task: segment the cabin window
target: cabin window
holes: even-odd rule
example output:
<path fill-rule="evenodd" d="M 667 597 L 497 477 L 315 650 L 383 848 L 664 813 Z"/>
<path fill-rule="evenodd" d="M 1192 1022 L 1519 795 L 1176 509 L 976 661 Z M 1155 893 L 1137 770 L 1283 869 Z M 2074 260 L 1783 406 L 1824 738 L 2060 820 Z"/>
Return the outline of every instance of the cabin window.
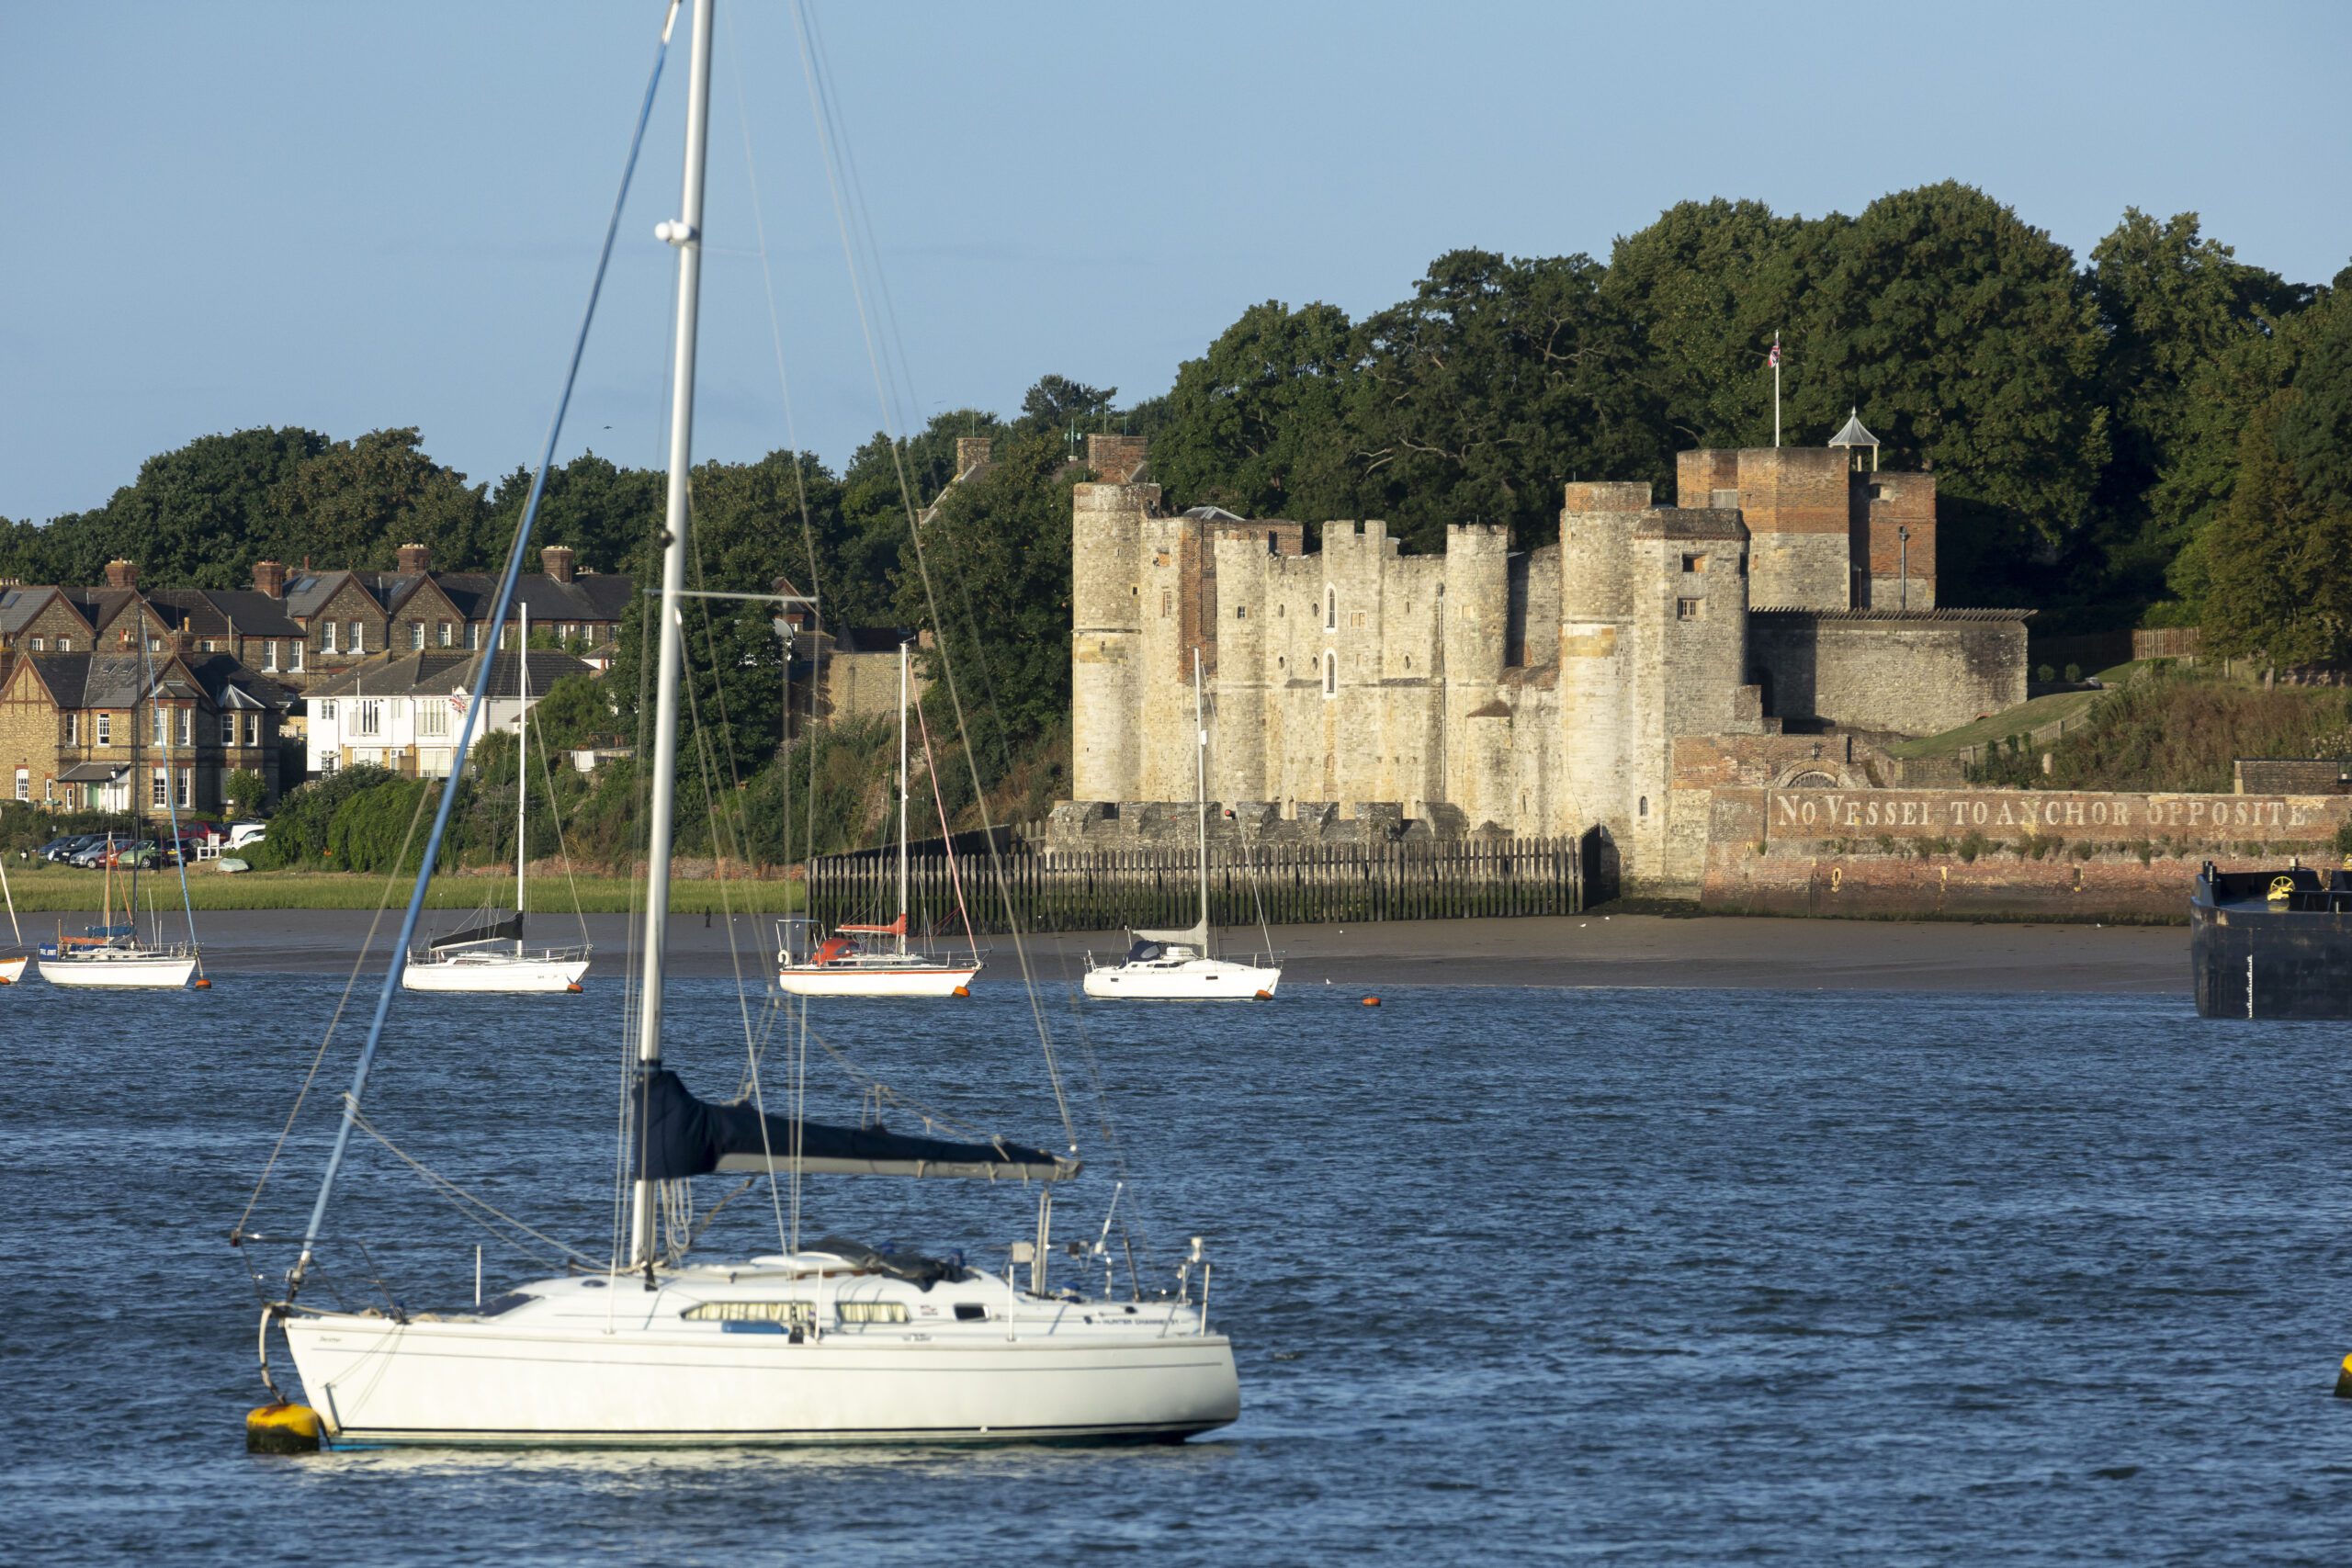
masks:
<path fill-rule="evenodd" d="M 1686 573 L 1703 573 L 1706 569 L 1706 556 L 1702 553 L 1684 553 L 1681 558 L 1681 570 Z"/>
<path fill-rule="evenodd" d="M 1677 602 L 1677 618 L 1681 621 L 1692 621 L 1701 618 L 1703 601 L 1696 598 L 1679 598 Z"/>
<path fill-rule="evenodd" d="M 1323 656 L 1323 679 L 1322 694 L 1327 700 L 1335 697 L 1337 687 L 1337 667 L 1336 653 L 1327 650 Z"/>
<path fill-rule="evenodd" d="M 977 1321 L 985 1320 L 988 1315 L 987 1308 L 983 1304 L 973 1303 L 957 1303 L 955 1308 L 955 1315 L 958 1321 Z"/>
<path fill-rule="evenodd" d="M 839 1320 L 844 1324 L 904 1323 L 910 1320 L 905 1303 L 897 1302 L 841 1302 L 838 1306 Z"/>
<path fill-rule="evenodd" d="M 772 1323 L 812 1327 L 815 1321 L 813 1303 L 801 1300 L 768 1300 L 699 1303 L 681 1314 L 685 1321 Z"/>

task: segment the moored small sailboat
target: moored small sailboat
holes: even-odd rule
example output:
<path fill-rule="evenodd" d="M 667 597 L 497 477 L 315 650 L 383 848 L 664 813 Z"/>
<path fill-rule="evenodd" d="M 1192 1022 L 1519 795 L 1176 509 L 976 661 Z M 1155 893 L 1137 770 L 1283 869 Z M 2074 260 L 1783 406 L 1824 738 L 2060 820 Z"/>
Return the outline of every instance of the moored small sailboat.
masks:
<path fill-rule="evenodd" d="M 589 969 L 593 949 L 584 941 L 577 946 L 527 949 L 524 934 L 527 883 L 528 745 L 530 690 L 527 606 L 520 610 L 517 662 L 522 711 L 517 722 L 517 764 L 515 906 L 511 918 L 492 918 L 430 939 L 423 951 L 411 955 L 401 978 L 407 990 L 506 994 L 577 993 Z M 481 654 L 486 661 L 496 659 L 493 650 Z"/>
<path fill-rule="evenodd" d="M 796 941 L 802 924 L 788 920 L 779 927 L 778 985 L 786 993 L 806 997 L 937 998 L 956 995 L 980 972 L 985 957 L 975 948 L 967 957 L 909 948 L 909 822 L 910 784 L 907 716 L 910 695 L 908 645 L 901 642 L 899 657 L 898 874 L 896 919 L 888 924 L 842 924 L 811 947 Z M 869 945 L 860 938 L 888 938 L 891 945 Z M 972 939 L 967 919 L 965 931 L 968 948 Z"/>

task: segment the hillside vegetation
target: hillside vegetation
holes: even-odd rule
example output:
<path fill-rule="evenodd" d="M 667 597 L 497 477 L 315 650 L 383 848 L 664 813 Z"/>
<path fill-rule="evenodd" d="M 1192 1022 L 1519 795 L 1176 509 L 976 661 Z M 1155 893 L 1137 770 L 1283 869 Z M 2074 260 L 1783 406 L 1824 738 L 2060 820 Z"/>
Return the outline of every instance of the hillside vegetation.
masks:
<path fill-rule="evenodd" d="M 2268 691 L 2250 681 L 2161 665 L 2098 704 L 2087 725 L 2045 746 L 1996 752 L 1971 773 L 1973 782 L 2016 788 L 2228 793 L 2234 788 L 2233 761 L 2244 757 L 2333 757 L 2352 755 L 2352 694 L 2342 688 L 2279 686 Z M 2043 773 L 2040 757 L 2048 751 L 2051 772 Z"/>

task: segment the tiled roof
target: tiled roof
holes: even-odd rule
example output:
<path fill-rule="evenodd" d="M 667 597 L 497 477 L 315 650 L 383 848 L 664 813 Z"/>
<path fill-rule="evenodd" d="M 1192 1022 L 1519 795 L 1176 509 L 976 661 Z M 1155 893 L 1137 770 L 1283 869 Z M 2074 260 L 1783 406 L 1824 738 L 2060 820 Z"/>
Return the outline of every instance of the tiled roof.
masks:
<path fill-rule="evenodd" d="M 426 651 L 371 661 L 344 671 L 309 689 L 310 699 L 356 694 L 396 696 L 445 694 L 472 687 L 478 653 Z M 594 674 L 593 668 L 579 659 L 552 650 L 532 649 L 527 656 L 531 691 L 541 694 L 556 681 L 571 674 Z M 517 655 L 510 651 L 494 654 L 488 695 L 508 699 L 520 694 L 521 668 Z"/>

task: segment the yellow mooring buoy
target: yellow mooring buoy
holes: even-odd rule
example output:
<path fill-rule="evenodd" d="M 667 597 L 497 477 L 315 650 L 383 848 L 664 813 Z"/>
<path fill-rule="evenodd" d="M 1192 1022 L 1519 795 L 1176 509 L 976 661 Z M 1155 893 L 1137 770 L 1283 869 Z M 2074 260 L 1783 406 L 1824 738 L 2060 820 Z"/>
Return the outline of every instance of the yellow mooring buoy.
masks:
<path fill-rule="evenodd" d="M 2337 1398 L 2352 1398 L 2352 1355 L 2346 1355 L 2340 1366 L 2338 1376 L 2334 1392 Z"/>
<path fill-rule="evenodd" d="M 251 1410 L 245 1426 L 248 1453 L 280 1454 L 316 1452 L 323 1447 L 322 1424 L 315 1411 L 305 1405 L 279 1402 Z"/>

